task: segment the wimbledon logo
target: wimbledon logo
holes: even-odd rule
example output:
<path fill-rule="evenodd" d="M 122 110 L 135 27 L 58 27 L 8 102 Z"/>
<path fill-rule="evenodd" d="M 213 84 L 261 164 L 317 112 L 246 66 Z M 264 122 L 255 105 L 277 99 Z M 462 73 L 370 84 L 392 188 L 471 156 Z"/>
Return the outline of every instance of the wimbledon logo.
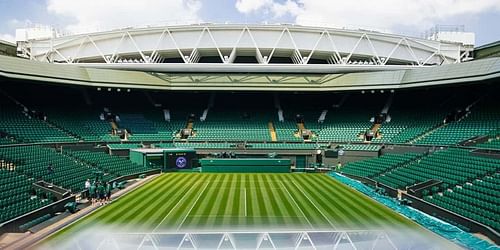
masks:
<path fill-rule="evenodd" d="M 176 160 L 176 164 L 177 168 L 182 168 L 186 167 L 187 163 L 187 161 L 185 157 L 178 157 Z"/>

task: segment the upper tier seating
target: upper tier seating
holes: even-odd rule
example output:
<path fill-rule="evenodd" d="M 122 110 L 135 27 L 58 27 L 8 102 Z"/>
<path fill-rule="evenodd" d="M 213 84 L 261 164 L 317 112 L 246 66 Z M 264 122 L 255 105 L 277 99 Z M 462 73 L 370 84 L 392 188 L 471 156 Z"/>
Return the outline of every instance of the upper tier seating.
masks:
<path fill-rule="evenodd" d="M 450 186 L 454 186 L 460 183 L 470 182 L 485 175 L 493 173 L 500 170 L 500 160 L 481 157 L 476 156 L 472 156 L 468 150 L 451 148 L 451 149 L 437 151 L 429 155 L 411 163 L 404 167 L 395 169 L 381 176 L 375 177 L 376 180 L 386 184 L 395 188 L 402 188 L 431 179 L 436 179 L 442 181 Z"/>
<path fill-rule="evenodd" d="M 298 130 L 296 122 L 292 121 L 285 121 L 281 122 L 277 121 L 274 124 L 276 132 L 277 137 L 277 141 L 303 141 L 303 139 L 299 136 L 295 136 L 294 133 Z"/>
<path fill-rule="evenodd" d="M 486 142 L 476 145 L 475 146 L 475 147 L 489 149 L 495 149 L 500 150 L 500 139 L 498 138 L 493 138 L 495 139 L 491 139 Z"/>
<path fill-rule="evenodd" d="M 118 111 L 120 119 L 119 126 L 121 128 L 125 128 L 131 131 L 131 134 L 128 138 L 129 141 L 137 142 L 146 141 L 159 141 L 172 140 L 173 136 L 173 131 L 180 129 L 180 127 L 173 128 L 167 122 L 163 120 L 161 110 L 154 110 L 154 112 L 150 111 L 142 110 L 140 114 L 136 111 L 132 112 L 122 111 Z"/>
<path fill-rule="evenodd" d="M 342 109 L 335 112 L 329 112 L 328 116 L 322 125 L 320 125 L 321 129 L 318 134 L 319 138 L 317 139 L 320 141 L 353 142 L 361 142 L 364 140 L 357 135 L 364 132 L 371 127 L 371 123 L 369 121 L 371 113 L 367 112 L 359 112 L 359 110 L 349 109 Z"/>
<path fill-rule="evenodd" d="M 373 158 L 366 160 L 355 162 L 351 162 L 345 165 L 342 171 L 348 174 L 356 175 L 358 176 L 372 178 L 397 167 L 400 167 L 409 162 L 417 158 L 420 154 L 415 153 L 395 154 L 388 153 L 377 158 Z"/>
<path fill-rule="evenodd" d="M 442 120 L 443 115 L 438 112 L 432 113 L 427 113 L 422 110 L 407 110 L 405 111 L 400 111 L 390 112 L 391 121 L 387 123 L 383 123 L 379 132 L 381 133 L 381 138 L 377 138 L 373 139 L 373 142 L 383 142 L 402 143 L 406 143 L 415 138 L 421 135 L 431 128 L 436 127 Z"/>
<path fill-rule="evenodd" d="M 45 142 L 73 142 L 78 140 L 63 131 L 41 120 L 33 118 L 16 110 L 3 110 L 0 106 L 0 132 L 7 134 L 15 138 L 15 141 L 22 143 Z M 7 142 L 6 140 L 1 142 Z"/>
<path fill-rule="evenodd" d="M 75 151 L 67 150 L 63 152 L 81 162 L 85 163 L 89 165 L 97 168 L 113 176 L 121 176 L 130 175 L 135 173 L 139 173 L 147 171 L 152 169 L 136 164 L 122 157 L 117 156 L 113 156 L 101 151 L 97 152 L 85 151 Z"/>
<path fill-rule="evenodd" d="M 111 135 L 111 127 L 109 122 L 100 120 L 99 117 L 99 112 L 95 111 L 87 111 L 82 109 L 77 112 L 66 111 L 60 110 L 54 110 L 49 113 L 49 120 L 58 126 L 77 136 L 85 141 L 120 141 L 120 137 Z"/>
<path fill-rule="evenodd" d="M 194 124 L 194 128 L 197 134 L 189 139 L 194 140 L 205 140 L 228 141 L 270 141 L 271 139 L 268 127 L 268 119 L 264 116 L 262 116 L 251 114 L 247 117 L 243 117 L 244 112 L 211 112 L 207 120 L 203 122 L 197 120 Z"/>
<path fill-rule="evenodd" d="M 500 127 L 500 109 L 492 109 L 476 107 L 460 121 L 450 123 L 434 131 L 428 135 L 415 142 L 417 144 L 449 145 L 454 145 L 476 136 L 485 135 Z"/>

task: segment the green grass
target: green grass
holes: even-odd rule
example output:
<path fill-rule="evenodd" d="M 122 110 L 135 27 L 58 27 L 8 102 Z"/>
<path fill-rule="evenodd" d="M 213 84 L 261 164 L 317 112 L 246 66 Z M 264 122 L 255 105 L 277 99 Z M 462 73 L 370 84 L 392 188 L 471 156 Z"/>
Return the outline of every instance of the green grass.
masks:
<path fill-rule="evenodd" d="M 189 173 L 168 173 L 159 177 L 59 232 L 54 237 L 71 234 L 92 226 L 110 226 L 118 231 L 155 232 L 169 232 L 198 230 L 246 230 L 273 229 L 300 230 L 323 230 L 364 229 L 387 227 L 403 227 L 418 228 L 416 224 L 378 203 L 326 175 L 320 174 L 211 174 Z"/>

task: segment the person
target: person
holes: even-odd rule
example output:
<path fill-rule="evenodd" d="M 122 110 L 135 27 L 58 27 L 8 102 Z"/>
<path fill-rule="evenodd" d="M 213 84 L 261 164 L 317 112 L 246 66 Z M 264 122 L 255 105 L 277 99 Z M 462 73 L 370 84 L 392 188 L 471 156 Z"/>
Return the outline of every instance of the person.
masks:
<path fill-rule="evenodd" d="M 105 188 L 104 186 L 100 181 L 97 187 L 97 191 L 99 199 L 99 205 L 102 205 L 105 198 Z"/>
<path fill-rule="evenodd" d="M 341 162 L 339 161 L 336 166 L 337 171 L 339 172 L 341 170 L 342 166 Z"/>
<path fill-rule="evenodd" d="M 85 194 L 85 198 L 89 198 L 89 190 L 91 185 L 90 180 L 91 179 L 87 179 L 85 183 L 85 191 L 86 189 Z"/>
<path fill-rule="evenodd" d="M 90 186 L 89 189 L 89 194 L 91 201 L 92 206 L 94 206 L 96 202 L 96 185 L 94 181 Z"/>
<path fill-rule="evenodd" d="M 109 182 L 106 182 L 105 190 L 106 194 L 106 202 L 109 202 L 111 199 L 111 186 Z"/>
<path fill-rule="evenodd" d="M 48 172 L 48 174 L 53 174 L 54 170 L 52 163 L 49 163 L 47 168 Z"/>

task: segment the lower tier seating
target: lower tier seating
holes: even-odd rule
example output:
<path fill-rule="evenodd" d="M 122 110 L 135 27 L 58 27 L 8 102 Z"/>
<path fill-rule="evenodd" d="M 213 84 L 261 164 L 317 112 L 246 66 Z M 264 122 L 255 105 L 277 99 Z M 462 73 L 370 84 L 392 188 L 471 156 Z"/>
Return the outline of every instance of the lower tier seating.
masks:
<path fill-rule="evenodd" d="M 412 153 L 400 154 L 385 154 L 380 157 L 346 164 L 342 171 L 347 173 L 370 178 L 394 188 L 403 189 L 408 186 L 431 179 L 436 179 L 444 182 L 440 186 L 423 192 L 425 200 L 488 226 L 498 231 L 500 230 L 500 173 L 500 159 L 480 157 L 471 155 L 469 150 L 452 148 L 435 152 L 428 155 L 421 155 Z"/>
<path fill-rule="evenodd" d="M 50 200 L 43 200 L 38 197 L 31 195 L 33 179 L 16 172 L 13 164 L 2 161 L 0 164 L 0 223 L 12 219 L 30 211 L 41 207 L 50 203 Z"/>
<path fill-rule="evenodd" d="M 475 180 L 470 183 L 463 183 L 462 185 L 454 187 L 441 193 L 425 196 L 424 199 L 439 206 L 472 219 L 485 225 L 489 226 L 497 231 L 500 231 L 500 173 L 486 176 L 480 179 Z"/>

